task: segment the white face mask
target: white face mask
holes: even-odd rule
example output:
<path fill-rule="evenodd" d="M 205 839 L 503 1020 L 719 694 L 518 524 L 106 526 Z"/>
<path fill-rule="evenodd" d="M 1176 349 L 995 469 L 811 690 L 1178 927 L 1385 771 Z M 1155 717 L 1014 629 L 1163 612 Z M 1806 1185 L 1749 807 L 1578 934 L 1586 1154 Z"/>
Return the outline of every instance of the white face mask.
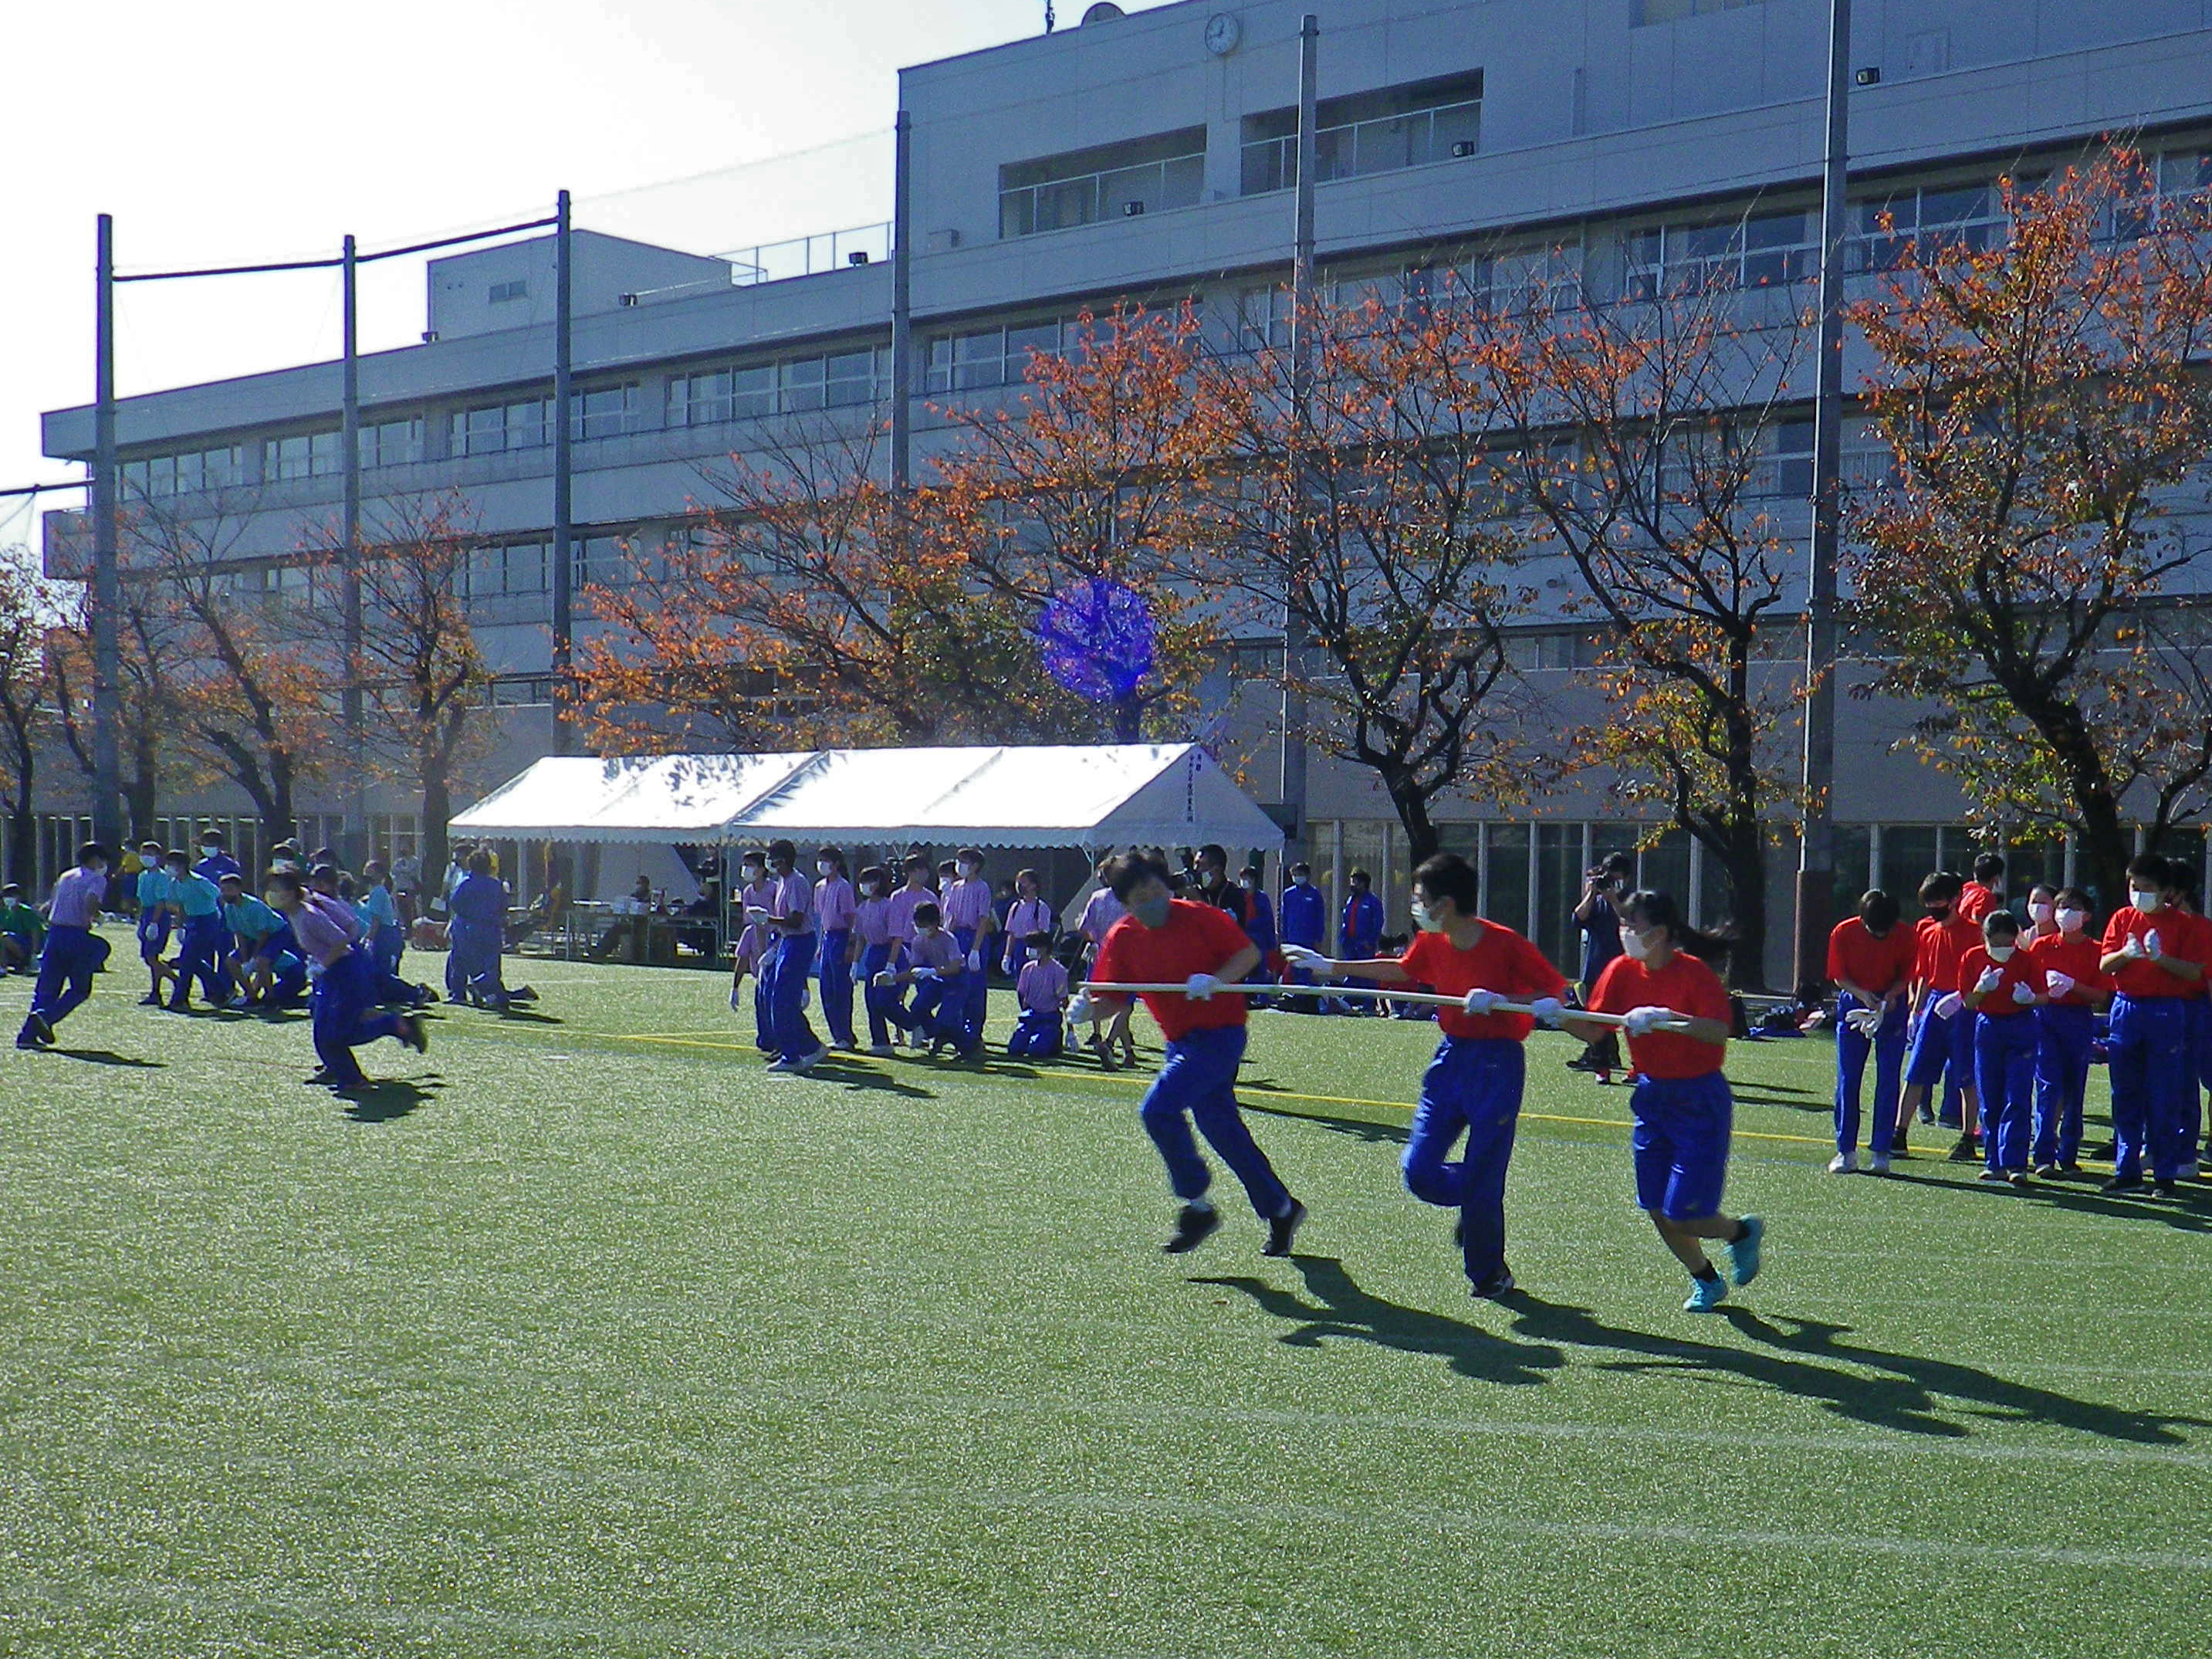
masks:
<path fill-rule="evenodd" d="M 2130 903 L 2141 914 L 2154 914 L 2160 908 L 2161 902 L 2161 894 L 2155 890 L 2130 889 Z"/>
<path fill-rule="evenodd" d="M 980 867 L 975 864 L 963 862 L 957 866 L 958 873 L 963 879 L 971 879 L 978 874 Z"/>
<path fill-rule="evenodd" d="M 1411 902 L 1410 915 L 1415 927 L 1421 932 L 1443 932 L 1443 924 L 1433 914 L 1425 904 L 1417 899 Z"/>
<path fill-rule="evenodd" d="M 744 867 L 743 872 L 744 878 L 748 884 L 757 884 L 762 880 L 763 873 L 761 868 L 756 866 L 749 866 Z"/>
<path fill-rule="evenodd" d="M 864 896 L 871 898 L 881 896 L 881 886 L 879 883 L 869 882 L 862 884 L 861 890 Z"/>
<path fill-rule="evenodd" d="M 1624 927 L 1620 931 L 1620 939 L 1623 951 L 1632 959 L 1640 962 L 1647 960 L 1651 954 L 1654 947 L 1639 931 Z"/>
<path fill-rule="evenodd" d="M 2039 927 L 2051 926 L 2055 908 L 2050 902 L 2031 902 L 2028 907 L 2030 915 Z"/>
<path fill-rule="evenodd" d="M 2080 908 L 2069 907 L 2055 910 L 2055 920 L 2063 932 L 2070 933 L 2082 931 L 2088 919 L 2087 912 Z"/>
<path fill-rule="evenodd" d="M 1031 948 L 1027 952 L 1028 959 L 1031 961 L 1041 961 L 1046 954 L 1042 948 Z"/>
<path fill-rule="evenodd" d="M 1985 947 L 1988 955 L 1994 963 L 2002 963 L 2009 960 L 2014 955 L 2017 947 L 2014 945 L 1999 945 L 1992 944 Z"/>
<path fill-rule="evenodd" d="M 827 860 L 819 860 L 817 865 L 817 873 L 823 878 L 829 878 L 835 874 L 837 867 L 834 863 Z"/>

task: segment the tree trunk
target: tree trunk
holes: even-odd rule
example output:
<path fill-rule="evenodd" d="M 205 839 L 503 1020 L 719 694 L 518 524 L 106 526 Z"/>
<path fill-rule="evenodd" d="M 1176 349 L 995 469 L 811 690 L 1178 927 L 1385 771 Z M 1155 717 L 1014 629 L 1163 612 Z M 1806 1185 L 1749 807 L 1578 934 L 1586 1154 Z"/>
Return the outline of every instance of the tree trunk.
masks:
<path fill-rule="evenodd" d="M 1432 793 L 1420 786 L 1410 775 L 1384 771 L 1383 781 L 1400 821 L 1407 836 L 1410 849 L 1409 868 L 1405 873 L 1407 877 L 1440 849 L 1440 837 L 1426 810 Z"/>
<path fill-rule="evenodd" d="M 7 880 L 21 883 L 28 893 L 37 886 L 35 818 L 31 811 L 28 787 L 21 791 L 17 806 L 8 816 L 4 865 Z"/>
<path fill-rule="evenodd" d="M 1765 988 L 1764 957 L 1768 928 L 1765 840 L 1762 827 L 1755 818 L 1740 818 L 1729 826 L 1723 862 L 1729 884 L 1734 938 L 1726 979 L 1729 988 L 1739 991 Z"/>
<path fill-rule="evenodd" d="M 447 824 L 451 816 L 451 785 L 448 763 L 443 757 L 426 750 L 420 755 L 422 836 L 420 856 L 425 896 L 441 880 L 449 858 Z"/>

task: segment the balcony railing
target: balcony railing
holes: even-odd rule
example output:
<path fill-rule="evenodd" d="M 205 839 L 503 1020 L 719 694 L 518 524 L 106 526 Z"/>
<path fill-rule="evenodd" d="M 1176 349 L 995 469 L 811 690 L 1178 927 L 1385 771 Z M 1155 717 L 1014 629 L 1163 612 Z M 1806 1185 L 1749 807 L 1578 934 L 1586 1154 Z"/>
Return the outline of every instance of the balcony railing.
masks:
<path fill-rule="evenodd" d="M 1196 206 L 1202 194 L 1205 156 L 1202 151 L 1157 161 L 1001 191 L 1000 238 L 1006 240 L 1152 211 Z"/>
<path fill-rule="evenodd" d="M 1315 135 L 1318 183 L 1401 169 L 1475 154 L 1480 145 L 1481 100 L 1478 100 L 1318 130 Z M 1242 149 L 1242 194 L 1249 196 L 1290 187 L 1297 182 L 1297 139 L 1295 134 L 1246 143 Z"/>
<path fill-rule="evenodd" d="M 750 286 L 823 273 L 837 269 L 889 261 L 891 247 L 892 223 L 889 221 L 850 228 L 813 234 L 727 252 L 717 256 L 731 262 L 735 285 Z"/>

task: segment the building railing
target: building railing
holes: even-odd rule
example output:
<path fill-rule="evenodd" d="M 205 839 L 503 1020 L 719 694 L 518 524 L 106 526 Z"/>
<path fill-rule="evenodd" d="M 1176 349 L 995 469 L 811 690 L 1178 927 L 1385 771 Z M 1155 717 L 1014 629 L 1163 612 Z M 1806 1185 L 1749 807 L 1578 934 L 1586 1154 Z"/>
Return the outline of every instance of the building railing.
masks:
<path fill-rule="evenodd" d="M 1318 183 L 1396 170 L 1474 155 L 1480 149 L 1481 100 L 1477 99 L 1456 104 L 1320 129 L 1315 134 Z M 1248 196 L 1287 188 L 1297 183 L 1297 137 L 1293 134 L 1246 143 L 1242 148 L 1241 194 Z"/>
<path fill-rule="evenodd" d="M 751 286 L 889 261 L 892 245 L 892 223 L 889 221 L 825 233 L 816 234 L 726 252 L 715 256 L 731 263 L 735 286 Z"/>
<path fill-rule="evenodd" d="M 1112 218 L 1198 205 L 1202 195 L 1205 155 L 1200 151 L 1159 161 L 1000 191 L 1000 238 L 1005 240 L 1079 226 Z"/>

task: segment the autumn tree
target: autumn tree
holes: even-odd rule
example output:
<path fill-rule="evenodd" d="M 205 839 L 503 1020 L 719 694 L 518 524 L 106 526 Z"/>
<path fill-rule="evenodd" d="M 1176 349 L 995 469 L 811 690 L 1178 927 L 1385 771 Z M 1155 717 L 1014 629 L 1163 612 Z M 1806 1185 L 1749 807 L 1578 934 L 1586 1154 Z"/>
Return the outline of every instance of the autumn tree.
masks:
<path fill-rule="evenodd" d="M 1490 800 L 1523 799 L 1540 759 L 1526 742 L 1529 694 L 1508 662 L 1504 629 L 1528 609 L 1520 529 L 1498 517 L 1492 435 L 1498 425 L 1491 332 L 1469 294 L 1452 289 L 1410 305 L 1316 304 L 1305 318 L 1307 362 L 1279 348 L 1217 361 L 1200 379 L 1197 398 L 1224 433 L 1224 457 L 1205 493 L 1213 532 L 1194 539 L 1187 574 L 1194 586 L 1232 596 L 1246 632 L 1288 637 L 1279 674 L 1306 713 L 1298 737 L 1375 775 L 1391 801 L 1417 864 L 1439 849 L 1433 809 L 1438 799 L 1476 792 Z"/>
<path fill-rule="evenodd" d="M 2030 188 L 2006 181 L 2004 234 L 1985 247 L 1956 238 L 1907 242 L 1880 295 L 1854 313 L 1877 359 L 1866 403 L 1893 458 L 1893 477 L 1859 501 L 1853 620 L 1880 647 L 1869 690 L 1932 704 L 1907 741 L 1924 759 L 1950 774 L 1989 823 L 2040 822 L 2072 831 L 2084 875 L 2108 896 L 2123 891 L 2137 821 L 2154 848 L 2178 825 L 2202 817 L 2212 760 L 2212 678 L 2202 609 L 2207 569 L 2201 543 L 2173 510 L 2201 497 L 2201 470 L 2212 449 L 2212 395 L 2202 368 L 2212 336 L 2212 230 L 2201 201 L 2162 199 L 2140 157 L 2123 149 Z"/>
<path fill-rule="evenodd" d="M 62 623 L 61 596 L 40 578 L 33 556 L 21 547 L 0 548 L 0 792 L 4 792 L 6 831 L 0 861 L 9 879 L 29 883 L 35 869 L 36 833 L 33 807 L 40 753 L 51 722 L 55 685 L 49 641 Z"/>
<path fill-rule="evenodd" d="M 1565 614 L 1593 623 L 1600 643 L 1595 679 L 1604 708 L 1573 738 L 1583 761 L 1608 769 L 1619 799 L 1656 807 L 1705 847 L 1726 875 L 1734 983 L 1754 986 L 1764 976 L 1771 810 L 1793 799 L 1784 738 L 1802 695 L 1802 674 L 1784 660 L 1802 644 L 1793 576 L 1801 562 L 1777 510 L 1781 500 L 1808 495 L 1810 480 L 1788 481 L 1776 456 L 1790 412 L 1799 322 L 1785 295 L 1738 291 L 1705 276 L 1653 295 L 1556 311 L 1540 306 L 1498 324 L 1497 399 L 1520 438 L 1504 468 L 1519 508 L 1571 585 Z"/>

